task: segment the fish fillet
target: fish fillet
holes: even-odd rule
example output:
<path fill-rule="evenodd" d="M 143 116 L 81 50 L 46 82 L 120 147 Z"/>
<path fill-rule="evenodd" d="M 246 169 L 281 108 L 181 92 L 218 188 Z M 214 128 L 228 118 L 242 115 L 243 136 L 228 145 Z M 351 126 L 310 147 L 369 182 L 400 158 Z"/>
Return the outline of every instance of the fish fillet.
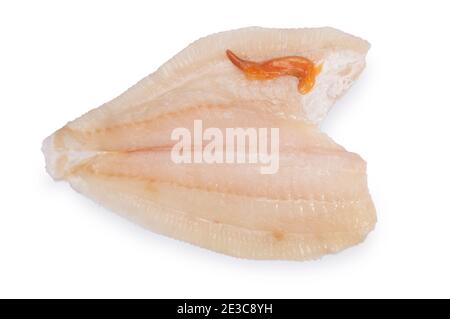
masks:
<path fill-rule="evenodd" d="M 319 125 L 337 99 L 349 89 L 364 67 L 369 44 L 364 40 L 331 28 L 293 29 L 270 29 L 253 27 L 214 34 L 196 41 L 163 65 L 154 73 L 143 79 L 118 97 L 72 121 L 47 138 L 43 144 L 47 171 L 55 180 L 66 180 L 77 191 L 132 220 L 156 232 L 219 252 L 243 258 L 308 260 L 339 251 L 362 241 L 377 223 L 375 209 L 368 190 L 365 161 L 358 155 L 347 151 L 319 130 Z M 183 127 L 195 132 L 194 122 L 201 120 L 204 128 L 213 127 L 225 134 L 226 128 L 279 128 L 278 170 L 273 174 L 261 174 L 261 163 L 175 163 L 171 158 L 171 151 L 177 142 L 170 137 L 174 129 Z M 299 79 L 293 76 L 281 76 L 263 80 L 251 80 L 228 59 L 227 49 L 255 62 L 281 57 L 301 56 L 306 61 L 312 61 L 321 67 L 311 91 L 306 94 L 298 90 Z"/>

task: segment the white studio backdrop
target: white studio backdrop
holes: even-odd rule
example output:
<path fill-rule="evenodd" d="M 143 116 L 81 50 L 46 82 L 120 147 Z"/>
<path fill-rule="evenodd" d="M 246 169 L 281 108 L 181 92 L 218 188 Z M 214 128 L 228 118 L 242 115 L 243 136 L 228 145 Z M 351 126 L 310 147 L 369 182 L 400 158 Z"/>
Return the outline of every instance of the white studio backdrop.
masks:
<path fill-rule="evenodd" d="M 450 113 L 449 90 L 450 54 L 448 4 L 444 1 L 231 1 L 166 1 L 1 1 L 0 6 L 0 90 L 2 163 L 0 225 L 0 297 L 138 297 L 161 298 L 242 297 L 252 298 L 381 297 L 449 297 L 450 242 L 449 167 L 449 124 Z M 40 147 L 43 139 L 68 121 L 116 96 L 198 38 L 216 32 L 253 25 L 268 27 L 303 27 L 332 26 L 368 40 L 372 46 L 367 57 L 367 67 L 352 89 L 335 106 L 321 128 L 335 140 L 368 161 L 369 186 L 378 212 L 378 225 L 363 244 L 313 262 L 253 261 L 224 256 L 149 232 L 125 220 L 76 193 L 65 183 L 55 183 L 46 173 Z"/>

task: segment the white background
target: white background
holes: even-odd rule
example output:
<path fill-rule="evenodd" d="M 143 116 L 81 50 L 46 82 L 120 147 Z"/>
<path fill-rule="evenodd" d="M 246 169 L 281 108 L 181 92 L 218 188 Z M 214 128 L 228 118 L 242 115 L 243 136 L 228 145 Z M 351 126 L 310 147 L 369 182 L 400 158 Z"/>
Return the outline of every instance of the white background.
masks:
<path fill-rule="evenodd" d="M 0 104 L 2 117 L 0 124 L 1 153 L 0 260 L 0 297 L 267 297 L 306 298 L 323 297 L 450 297 L 450 255 L 449 132 L 450 12 L 446 1 L 260 1 L 92 1 L 9 1 L 0 3 Z M 114 97 L 156 68 L 192 41 L 214 32 L 252 25 L 271 27 L 332 26 L 366 39 L 372 44 L 367 60 L 367 68 L 352 89 L 336 105 L 323 125 L 323 130 L 348 149 L 358 153 L 368 161 L 369 186 L 378 212 L 379 223 L 364 243 L 341 253 L 312 262 L 250 261 L 224 256 L 149 232 L 121 218 L 78 194 L 63 182 L 56 183 L 46 174 L 40 147 L 43 139 L 68 121 Z"/>

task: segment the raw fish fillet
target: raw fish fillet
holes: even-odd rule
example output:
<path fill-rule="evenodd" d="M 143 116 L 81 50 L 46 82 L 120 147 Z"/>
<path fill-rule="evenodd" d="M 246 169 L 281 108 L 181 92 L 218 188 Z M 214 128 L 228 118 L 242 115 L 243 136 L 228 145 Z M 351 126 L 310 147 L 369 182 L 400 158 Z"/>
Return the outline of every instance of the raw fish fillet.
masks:
<path fill-rule="evenodd" d="M 67 180 L 74 189 L 107 207 L 156 232 L 219 252 L 243 258 L 307 260 L 338 251 L 361 242 L 374 227 L 376 220 L 375 209 L 368 190 L 365 161 L 358 155 L 347 151 L 319 130 L 318 126 L 336 100 L 345 93 L 363 69 L 369 44 L 361 39 L 331 28 L 293 29 L 271 29 L 252 27 L 210 35 L 193 43 L 150 75 L 113 100 L 69 123 L 47 138 L 43 144 L 47 171 L 55 180 Z M 204 127 L 215 127 L 223 131 L 230 127 L 279 128 L 279 168 L 275 174 L 261 174 L 259 164 L 199 163 L 174 163 L 171 159 L 171 150 L 177 141 L 171 140 L 171 131 L 181 127 L 192 129 L 195 120 L 201 120 Z M 227 49 L 251 61 L 264 61 L 279 57 L 303 57 L 321 66 L 309 93 L 299 92 L 299 79 L 290 75 L 263 80 L 249 79 L 226 55 Z"/>

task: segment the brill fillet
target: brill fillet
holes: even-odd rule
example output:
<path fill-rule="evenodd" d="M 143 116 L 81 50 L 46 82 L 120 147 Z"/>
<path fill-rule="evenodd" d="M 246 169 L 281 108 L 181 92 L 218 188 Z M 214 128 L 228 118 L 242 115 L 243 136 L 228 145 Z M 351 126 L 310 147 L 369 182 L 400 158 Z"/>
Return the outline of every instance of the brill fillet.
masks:
<path fill-rule="evenodd" d="M 359 155 L 348 151 L 320 131 L 319 126 L 336 100 L 348 90 L 364 68 L 368 42 L 332 28 L 274 29 L 252 27 L 214 34 L 194 42 L 160 67 L 116 98 L 70 122 L 44 140 L 43 147 L 47 171 L 56 180 L 65 180 L 76 190 L 104 206 L 155 232 L 225 254 L 244 258 L 265 259 L 309 260 L 340 251 L 363 241 L 376 224 L 376 212 L 367 186 L 366 163 Z M 215 128 L 222 132 L 229 128 L 277 128 L 279 137 L 277 170 L 271 174 L 261 174 L 261 163 L 177 162 L 170 157 L 177 142 L 171 134 L 176 128 L 185 128 L 192 132 L 200 120 L 204 129 Z M 243 149 L 234 149 L 236 157 Z M 192 146 L 199 147 L 194 139 Z"/>

